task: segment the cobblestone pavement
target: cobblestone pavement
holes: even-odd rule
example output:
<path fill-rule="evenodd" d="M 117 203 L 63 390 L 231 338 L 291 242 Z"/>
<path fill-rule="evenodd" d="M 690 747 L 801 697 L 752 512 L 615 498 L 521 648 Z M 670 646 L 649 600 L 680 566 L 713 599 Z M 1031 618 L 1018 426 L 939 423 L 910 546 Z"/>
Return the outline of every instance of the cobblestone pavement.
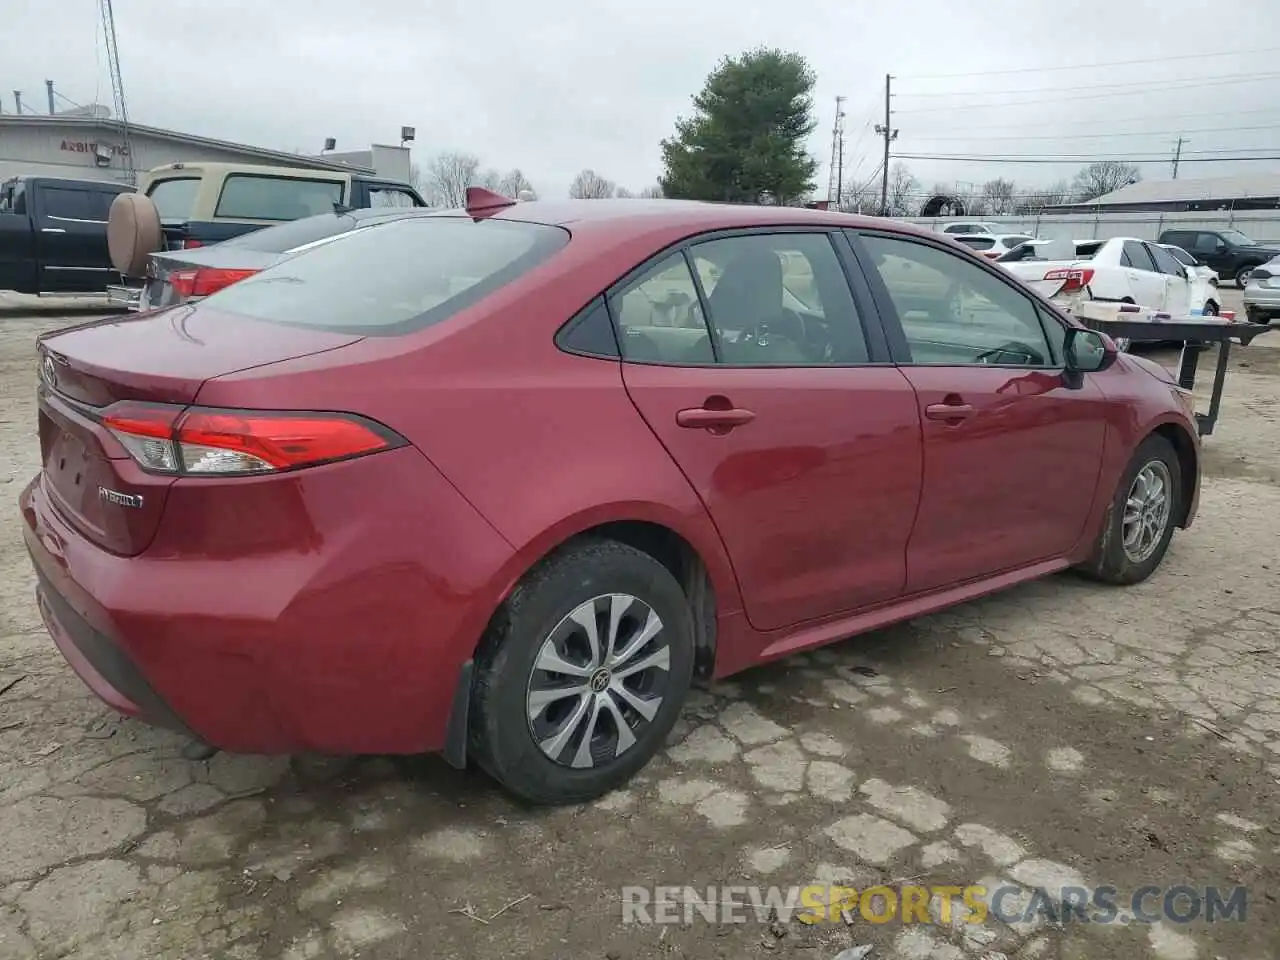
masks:
<path fill-rule="evenodd" d="M 855 944 L 874 945 L 872 959 L 1041 957 L 1259 960 L 1279 956 L 1280 772 L 1280 547 L 1280 343 L 1239 351 L 1219 432 L 1207 441 L 1207 474 L 1197 526 L 1177 538 L 1162 573 L 1136 589 L 1105 589 L 1065 575 L 751 672 L 693 697 L 665 752 L 629 788 L 583 808 L 530 811 L 512 804 L 479 774 L 459 774 L 433 758 L 215 757 L 189 761 L 179 738 L 116 719 L 89 695 L 53 650 L 39 622 L 13 500 L 39 459 L 33 433 L 34 335 L 58 320 L 9 314 L 0 323 L 0 634 L 0 958 L 227 958 L 796 957 L 824 960 Z M 837 883 L 857 886 L 908 879 L 925 885 L 1016 884 L 1023 904 L 1042 886 L 1051 908 L 1062 885 L 1110 884 L 1125 898 L 1142 885 L 1248 887 L 1245 922 L 1123 923 L 1053 922 L 1046 907 L 1010 925 L 945 923 L 935 900 L 929 924 L 869 923 L 856 908 L 849 923 L 772 922 L 622 925 L 623 886 Z"/>

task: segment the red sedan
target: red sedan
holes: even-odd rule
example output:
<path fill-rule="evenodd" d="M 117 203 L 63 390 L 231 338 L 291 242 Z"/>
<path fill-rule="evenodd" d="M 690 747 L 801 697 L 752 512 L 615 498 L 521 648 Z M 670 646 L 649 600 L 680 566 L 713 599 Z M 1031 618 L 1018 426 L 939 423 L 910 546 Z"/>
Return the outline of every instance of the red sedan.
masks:
<path fill-rule="evenodd" d="M 470 208 L 355 230 L 190 305 L 60 330 L 40 341 L 39 432 L 44 468 L 20 496 L 40 607 L 53 640 L 87 685 L 115 709 L 235 752 L 442 752 L 455 765 L 475 760 L 514 793 L 537 802 L 583 801 L 624 783 L 661 747 L 690 685 L 1075 566 L 1111 584 L 1140 582 L 1159 566 L 1175 528 L 1190 525 L 1198 502 L 1200 451 L 1189 397 L 1161 367 L 1117 351 L 1001 270 L 947 239 L 892 222 L 810 210 L 659 201 L 514 202 L 473 190 Z"/>

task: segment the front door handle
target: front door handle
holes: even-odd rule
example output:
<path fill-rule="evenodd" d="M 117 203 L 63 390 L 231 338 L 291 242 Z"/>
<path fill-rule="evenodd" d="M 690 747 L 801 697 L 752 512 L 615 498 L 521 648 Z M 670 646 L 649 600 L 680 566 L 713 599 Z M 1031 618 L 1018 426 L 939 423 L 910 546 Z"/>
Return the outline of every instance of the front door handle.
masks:
<path fill-rule="evenodd" d="M 755 418 L 755 412 L 738 408 L 716 409 L 702 407 L 679 410 L 676 415 L 677 426 L 693 429 L 729 429 L 747 424 Z"/>
<path fill-rule="evenodd" d="M 947 421 L 960 421 L 973 415 L 976 411 L 972 406 L 966 403 L 938 403 L 926 406 L 925 413 L 927 419 Z"/>
<path fill-rule="evenodd" d="M 65 229 L 61 228 L 50 228 L 46 227 L 41 229 L 41 233 L 56 234 L 65 234 Z"/>

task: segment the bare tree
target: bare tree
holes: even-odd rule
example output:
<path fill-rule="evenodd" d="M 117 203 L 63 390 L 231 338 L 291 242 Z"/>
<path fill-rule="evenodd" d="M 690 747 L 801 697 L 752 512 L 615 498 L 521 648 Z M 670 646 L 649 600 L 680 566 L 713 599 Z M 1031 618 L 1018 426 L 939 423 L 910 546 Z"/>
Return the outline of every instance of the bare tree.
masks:
<path fill-rule="evenodd" d="M 870 180 L 862 183 L 855 182 L 850 184 L 843 189 L 837 208 L 842 212 L 872 215 L 879 213 L 879 192 L 877 183 Z"/>
<path fill-rule="evenodd" d="M 1001 178 L 997 178 L 986 182 L 983 186 L 982 194 L 991 215 L 1001 216 L 1013 213 L 1015 202 L 1015 186 L 1012 181 Z"/>
<path fill-rule="evenodd" d="M 425 182 L 427 198 L 432 204 L 448 208 L 457 208 L 465 205 L 467 187 L 477 184 L 481 160 L 473 154 L 462 152 L 444 152 L 432 158 L 427 164 Z"/>
<path fill-rule="evenodd" d="M 1141 178 L 1139 169 L 1135 166 L 1118 161 L 1109 160 L 1095 162 L 1080 170 L 1074 178 L 1073 185 L 1077 200 L 1082 201 L 1092 200 L 1130 184 L 1138 182 Z"/>
<path fill-rule="evenodd" d="M 1016 204 L 1014 213 L 1027 214 L 1037 213 L 1047 207 L 1069 202 L 1072 197 L 1072 191 L 1070 185 L 1063 179 L 1053 184 L 1030 192 L 1022 197 Z"/>
<path fill-rule="evenodd" d="M 616 188 L 614 196 L 621 199 L 634 199 L 637 197 L 631 191 L 624 187 L 620 186 Z"/>
<path fill-rule="evenodd" d="M 497 190 L 504 195 L 517 200 L 524 191 L 536 197 L 536 192 L 532 184 L 519 168 L 514 168 L 502 177 Z"/>
<path fill-rule="evenodd" d="M 655 184 L 641 190 L 637 196 L 641 199 L 662 199 L 664 195 L 662 188 L 660 184 Z"/>
<path fill-rule="evenodd" d="M 617 188 L 615 183 L 601 176 L 592 169 L 588 168 L 581 171 L 575 178 L 570 188 L 569 194 L 571 198 L 584 199 L 596 199 L 613 197 Z"/>
<path fill-rule="evenodd" d="M 888 215 L 902 217 L 910 215 L 916 205 L 915 198 L 919 188 L 918 180 L 903 163 L 899 162 L 891 168 L 888 187 L 887 210 Z"/>

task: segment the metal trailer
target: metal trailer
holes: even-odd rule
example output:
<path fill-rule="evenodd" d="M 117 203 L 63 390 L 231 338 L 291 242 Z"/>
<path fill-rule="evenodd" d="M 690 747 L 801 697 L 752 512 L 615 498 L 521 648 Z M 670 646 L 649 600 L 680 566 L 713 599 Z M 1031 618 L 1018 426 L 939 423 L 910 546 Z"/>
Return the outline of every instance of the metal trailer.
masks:
<path fill-rule="evenodd" d="M 1118 342 L 1128 345 L 1140 343 L 1183 342 L 1177 382 L 1184 390 L 1194 389 L 1201 354 L 1213 343 L 1219 344 L 1208 412 L 1194 414 L 1201 437 L 1212 435 L 1220 414 L 1222 397 L 1232 343 L 1248 346 L 1258 336 L 1275 328 L 1270 325 L 1235 321 L 1234 315 L 1172 317 L 1166 314 L 1128 304 L 1084 302 L 1072 310 L 1073 315 L 1087 327 L 1106 334 Z"/>

